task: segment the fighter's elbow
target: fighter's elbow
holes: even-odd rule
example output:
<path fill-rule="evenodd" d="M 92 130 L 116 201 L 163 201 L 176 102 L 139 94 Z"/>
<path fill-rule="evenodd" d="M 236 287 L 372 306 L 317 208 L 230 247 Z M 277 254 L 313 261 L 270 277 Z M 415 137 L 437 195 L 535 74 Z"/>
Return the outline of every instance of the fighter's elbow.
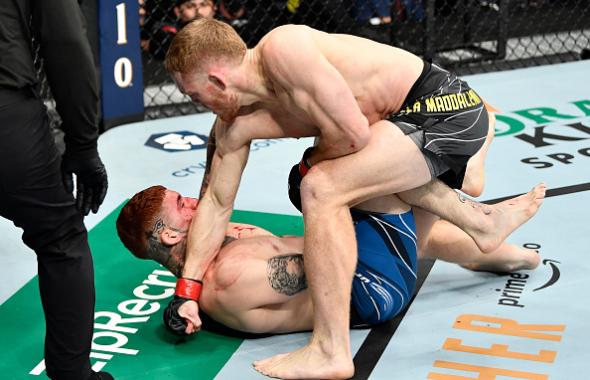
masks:
<path fill-rule="evenodd" d="M 348 145 L 349 153 L 353 153 L 358 151 L 364 148 L 369 143 L 370 137 L 370 131 L 366 117 L 364 120 L 356 124 L 354 128 L 350 129 L 350 133 L 348 135 Z"/>

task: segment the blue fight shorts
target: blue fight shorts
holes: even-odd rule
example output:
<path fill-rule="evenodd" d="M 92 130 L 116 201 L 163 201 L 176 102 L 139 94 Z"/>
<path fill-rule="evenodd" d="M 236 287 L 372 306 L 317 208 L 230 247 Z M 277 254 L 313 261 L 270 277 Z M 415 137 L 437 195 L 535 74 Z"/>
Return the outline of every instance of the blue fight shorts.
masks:
<path fill-rule="evenodd" d="M 351 326 L 357 327 L 385 322 L 393 318 L 407 306 L 413 294 L 417 278 L 417 240 L 415 223 L 412 211 L 401 214 L 390 214 L 372 213 L 351 209 L 352 218 L 354 222 L 358 248 L 358 261 L 352 284 Z"/>

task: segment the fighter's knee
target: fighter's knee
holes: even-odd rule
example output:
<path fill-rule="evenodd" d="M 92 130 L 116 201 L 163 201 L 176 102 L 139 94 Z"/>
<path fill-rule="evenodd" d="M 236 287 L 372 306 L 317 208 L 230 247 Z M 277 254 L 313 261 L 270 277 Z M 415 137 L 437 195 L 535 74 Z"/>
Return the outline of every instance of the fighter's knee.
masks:
<path fill-rule="evenodd" d="M 325 172 L 312 167 L 305 177 L 303 179 L 301 183 L 300 191 L 303 207 L 315 207 L 313 208 L 329 206 L 331 204 L 337 204 L 339 197 L 337 193 L 336 186 L 333 179 Z"/>

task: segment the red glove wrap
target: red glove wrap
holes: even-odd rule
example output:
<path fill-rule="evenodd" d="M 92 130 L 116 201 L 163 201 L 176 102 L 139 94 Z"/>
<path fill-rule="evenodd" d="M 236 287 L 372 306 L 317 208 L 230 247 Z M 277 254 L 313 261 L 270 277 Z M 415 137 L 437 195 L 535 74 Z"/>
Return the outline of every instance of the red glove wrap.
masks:
<path fill-rule="evenodd" d="M 308 147 L 305 151 L 301 160 L 299 163 L 299 172 L 302 177 L 304 177 L 307 173 L 311 167 L 312 166 L 308 163 L 307 159 L 311 154 L 313 150 L 313 147 Z"/>
<path fill-rule="evenodd" d="M 176 284 L 175 295 L 183 298 L 192 300 L 197 301 L 199 300 L 202 288 L 202 281 L 185 278 L 178 279 Z"/>

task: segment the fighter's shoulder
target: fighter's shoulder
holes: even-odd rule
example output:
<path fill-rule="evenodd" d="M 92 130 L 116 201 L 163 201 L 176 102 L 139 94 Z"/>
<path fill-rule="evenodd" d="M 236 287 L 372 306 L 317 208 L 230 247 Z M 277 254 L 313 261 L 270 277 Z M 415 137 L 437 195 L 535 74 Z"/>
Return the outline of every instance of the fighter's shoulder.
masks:
<path fill-rule="evenodd" d="M 299 25 L 290 24 L 277 27 L 267 34 L 265 36 L 259 43 L 260 52 L 263 58 L 269 58 L 274 59 L 283 53 L 289 53 L 297 50 L 297 45 L 301 44 L 308 37 L 313 33 L 313 29 L 304 25 Z"/>

